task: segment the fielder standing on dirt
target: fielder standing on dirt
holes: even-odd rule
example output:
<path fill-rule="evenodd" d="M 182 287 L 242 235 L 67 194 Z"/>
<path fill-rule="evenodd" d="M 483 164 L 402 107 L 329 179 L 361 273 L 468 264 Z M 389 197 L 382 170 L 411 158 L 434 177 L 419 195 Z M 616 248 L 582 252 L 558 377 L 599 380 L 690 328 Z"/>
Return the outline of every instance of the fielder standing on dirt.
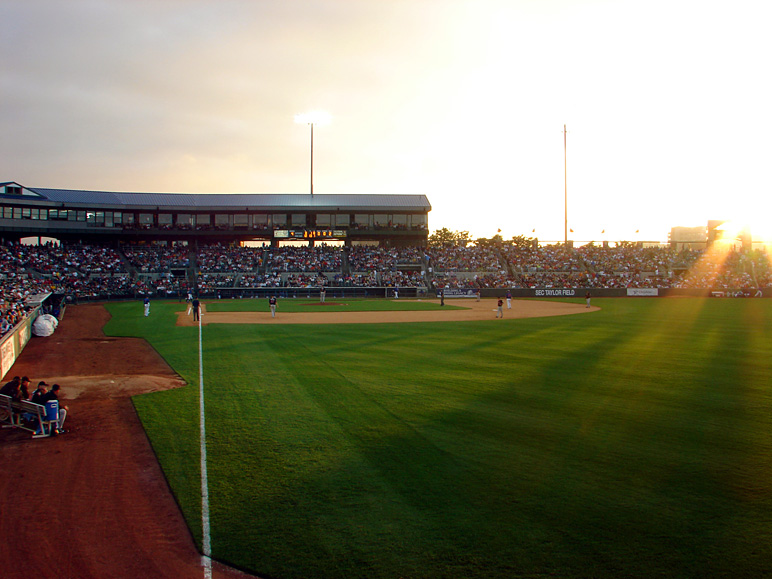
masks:
<path fill-rule="evenodd" d="M 277 301 L 276 296 L 271 296 L 269 299 L 269 304 L 272 317 L 275 318 L 276 309 Z"/>

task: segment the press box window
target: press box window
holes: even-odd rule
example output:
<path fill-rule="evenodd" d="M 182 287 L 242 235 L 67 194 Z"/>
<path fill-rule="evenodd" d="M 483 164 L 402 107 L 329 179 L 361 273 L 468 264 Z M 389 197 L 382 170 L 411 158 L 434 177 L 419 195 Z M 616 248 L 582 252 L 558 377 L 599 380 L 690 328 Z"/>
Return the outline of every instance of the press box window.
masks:
<path fill-rule="evenodd" d="M 411 218 L 412 227 L 417 228 L 421 228 L 426 226 L 427 219 L 427 215 L 412 215 Z"/>
<path fill-rule="evenodd" d="M 370 227 L 372 224 L 372 215 L 366 214 L 355 214 L 354 217 L 355 224 L 360 227 Z"/>

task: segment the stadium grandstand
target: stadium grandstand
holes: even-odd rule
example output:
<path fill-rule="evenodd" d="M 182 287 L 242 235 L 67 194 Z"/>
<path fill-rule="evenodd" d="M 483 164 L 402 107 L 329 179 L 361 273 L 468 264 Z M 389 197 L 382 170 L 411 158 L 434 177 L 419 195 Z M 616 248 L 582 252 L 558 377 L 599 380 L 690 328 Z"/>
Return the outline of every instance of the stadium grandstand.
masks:
<path fill-rule="evenodd" d="M 112 240 L 123 243 L 163 242 L 212 243 L 230 244 L 249 241 L 260 241 L 278 245 L 284 240 L 339 241 L 347 246 L 359 243 L 375 243 L 382 246 L 414 246 L 427 245 L 429 200 L 422 195 L 204 194 L 136 193 L 31 188 L 12 182 L 0 183 L 0 202 L 2 209 L 0 228 L 4 240 L 15 240 L 31 236 L 50 237 L 67 242 L 105 243 Z"/>
<path fill-rule="evenodd" d="M 447 297 L 497 296 L 509 289 L 514 297 L 583 296 L 588 290 L 595 296 L 662 296 L 669 295 L 772 296 L 772 272 L 766 250 L 732 247 L 716 252 L 714 244 L 699 248 L 674 243 L 645 247 L 639 243 L 540 244 L 535 240 L 517 243 L 516 239 L 478 246 L 432 245 L 428 231 L 429 199 L 419 195 L 295 195 L 119 193 L 29 188 L 10 182 L 0 184 L 2 244 L 0 248 L 2 327 L 9 330 L 23 314 L 27 297 L 50 294 L 68 301 L 153 298 L 183 299 L 190 292 L 205 298 L 250 298 L 275 294 L 281 297 L 313 297 L 325 286 L 330 296 L 388 297 L 399 287 L 401 297 L 435 296 L 441 289 Z M 41 242 L 36 244 L 20 243 L 30 237 Z"/>

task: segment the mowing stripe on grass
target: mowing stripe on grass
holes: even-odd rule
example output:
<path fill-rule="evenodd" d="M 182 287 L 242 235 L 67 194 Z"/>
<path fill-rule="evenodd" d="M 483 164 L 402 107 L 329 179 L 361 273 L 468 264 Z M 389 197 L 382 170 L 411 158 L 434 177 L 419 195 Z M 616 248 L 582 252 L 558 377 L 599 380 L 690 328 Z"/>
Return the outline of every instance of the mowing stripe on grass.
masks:
<path fill-rule="evenodd" d="M 199 367 L 200 427 L 200 457 L 202 508 L 202 563 L 205 579 L 211 579 L 212 575 L 211 560 L 211 543 L 208 482 L 206 444 L 205 410 L 204 397 L 202 325 L 199 316 L 198 333 Z"/>
<path fill-rule="evenodd" d="M 211 324 L 207 331 L 207 426 L 212 445 L 211 533 L 217 536 L 217 559 L 261 575 L 281 579 L 509 577 L 634 578 L 759 577 L 769 575 L 772 489 L 772 300 L 597 300 L 604 308 L 592 316 L 438 324 L 260 326 Z M 135 403 L 197 539 L 201 522 L 199 481 L 195 481 L 195 390 L 182 389 L 137 396 Z M 175 326 L 171 302 L 164 325 L 147 326 L 128 305 L 114 304 L 110 330 L 145 337 L 191 384 L 196 382 L 196 356 L 188 341 L 196 329 Z"/>

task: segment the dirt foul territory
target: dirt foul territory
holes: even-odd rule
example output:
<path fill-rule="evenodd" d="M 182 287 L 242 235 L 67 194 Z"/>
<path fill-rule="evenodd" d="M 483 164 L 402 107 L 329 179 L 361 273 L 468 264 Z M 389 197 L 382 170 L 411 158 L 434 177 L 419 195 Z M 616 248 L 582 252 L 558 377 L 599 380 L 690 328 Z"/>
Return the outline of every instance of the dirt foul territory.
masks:
<path fill-rule="evenodd" d="M 174 500 L 130 400 L 130 395 L 182 386 L 184 382 L 144 340 L 106 337 L 102 330 L 110 315 L 101 305 L 71 306 L 54 334 L 46 338 L 32 338 L 8 375 L 30 376 L 34 387 L 41 380 L 62 386 L 61 403 L 69 408 L 64 434 L 53 438 L 31 439 L 29 432 L 5 428 L 0 433 L 0 493 L 2 499 L 0 517 L 0 575 L 5 579 L 167 578 L 171 579 L 204 578 L 204 567 L 191 535 Z M 211 575 L 216 578 L 243 578 L 248 576 L 214 562 Z"/>
<path fill-rule="evenodd" d="M 206 577 L 202 559 L 172 495 L 129 398 L 136 394 L 183 386 L 183 381 L 144 340 L 106 337 L 102 330 L 110 315 L 101 305 L 70 306 L 54 335 L 46 338 L 32 338 L 7 376 L 29 376 L 34 387 L 41 380 L 62 386 L 61 403 L 70 408 L 63 435 L 32 440 L 28 432 L 10 428 L 0 431 L 0 574 L 3 579 L 90 579 L 123 578 L 182 579 Z M 278 313 L 274 319 L 267 312 L 244 315 L 204 313 L 201 323 L 370 323 L 493 319 L 495 306 L 491 301 L 476 302 L 471 300 L 463 302 L 470 309 L 435 312 L 325 312 L 302 314 Z M 572 304 L 514 301 L 512 310 L 503 310 L 508 318 L 584 313 L 598 309 Z M 215 562 L 210 575 L 218 579 L 251 577 Z M 182 311 L 177 324 L 192 324 L 192 316 Z"/>

